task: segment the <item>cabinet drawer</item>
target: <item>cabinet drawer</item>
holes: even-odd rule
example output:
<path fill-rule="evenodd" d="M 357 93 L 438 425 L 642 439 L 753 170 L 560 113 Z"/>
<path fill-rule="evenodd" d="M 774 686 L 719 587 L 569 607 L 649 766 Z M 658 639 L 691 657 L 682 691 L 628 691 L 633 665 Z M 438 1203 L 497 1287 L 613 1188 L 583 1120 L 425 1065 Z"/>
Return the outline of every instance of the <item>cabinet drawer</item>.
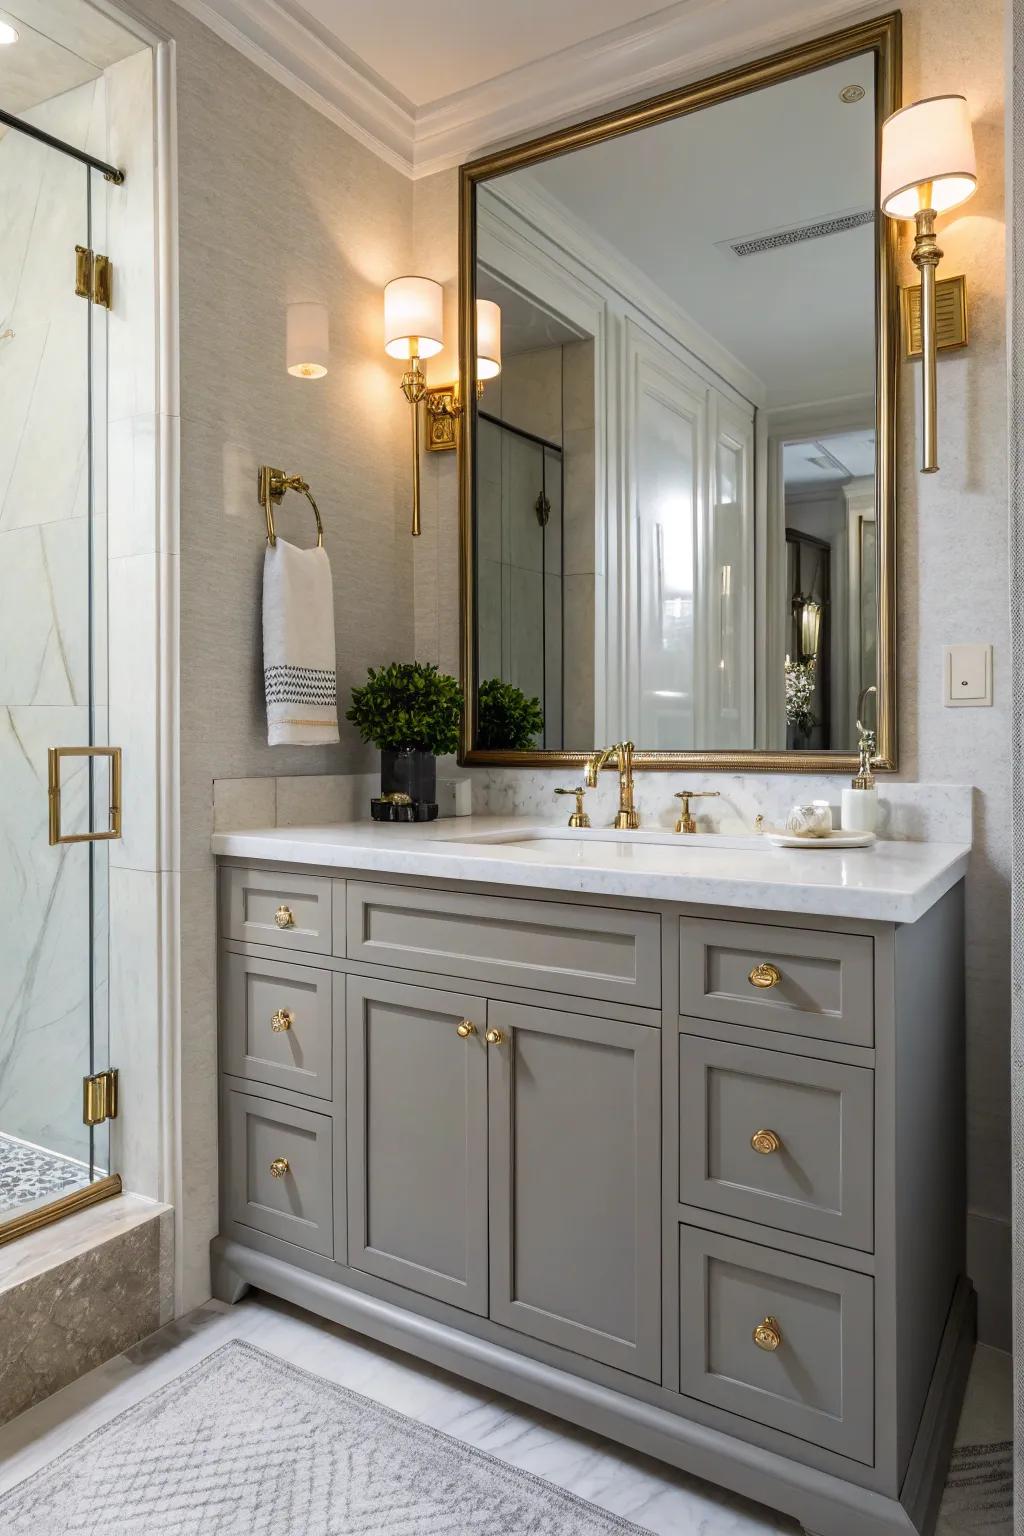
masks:
<path fill-rule="evenodd" d="M 349 882 L 347 901 L 347 955 L 352 959 L 649 1007 L 660 1006 L 660 919 L 656 914 L 356 882 Z"/>
<path fill-rule="evenodd" d="M 222 1065 L 232 1075 L 330 1100 L 332 1096 L 332 973 L 282 961 L 231 954 L 223 956 L 221 997 Z"/>
<path fill-rule="evenodd" d="M 873 1282 L 870 1277 L 684 1225 L 680 1227 L 681 1392 L 869 1465 L 873 1463 Z M 758 1332 L 767 1348 L 754 1341 Z"/>
<path fill-rule="evenodd" d="M 873 1043 L 873 944 L 870 937 L 712 919 L 681 918 L 680 923 L 680 1012 L 684 1015 L 867 1046 Z"/>
<path fill-rule="evenodd" d="M 873 1245 L 873 1072 L 867 1069 L 681 1035 L 679 1071 L 680 1139 L 679 1188 L 681 1201 L 804 1235 L 870 1251 Z"/>
<path fill-rule="evenodd" d="M 277 946 L 288 950 L 330 954 L 332 941 L 332 882 L 326 879 L 282 871 L 259 872 L 227 867 L 222 872 L 221 903 L 221 926 L 223 936 L 231 939 Z"/>
<path fill-rule="evenodd" d="M 333 1256 L 332 1147 L 332 1118 L 228 1088 L 225 1101 L 225 1186 L 228 1215 L 232 1220 L 325 1256 Z"/>

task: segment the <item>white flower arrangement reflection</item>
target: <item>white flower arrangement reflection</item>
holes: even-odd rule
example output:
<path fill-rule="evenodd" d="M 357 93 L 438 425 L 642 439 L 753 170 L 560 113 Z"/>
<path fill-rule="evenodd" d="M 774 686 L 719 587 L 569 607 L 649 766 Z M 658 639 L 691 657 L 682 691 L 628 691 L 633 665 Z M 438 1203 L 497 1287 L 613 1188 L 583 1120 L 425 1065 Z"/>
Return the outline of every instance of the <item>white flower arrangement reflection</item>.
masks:
<path fill-rule="evenodd" d="M 815 671 L 816 663 L 814 658 L 804 661 L 794 661 L 787 657 L 785 663 L 785 709 L 787 725 L 794 726 L 801 734 L 808 735 L 817 722 L 811 706 L 816 682 Z"/>

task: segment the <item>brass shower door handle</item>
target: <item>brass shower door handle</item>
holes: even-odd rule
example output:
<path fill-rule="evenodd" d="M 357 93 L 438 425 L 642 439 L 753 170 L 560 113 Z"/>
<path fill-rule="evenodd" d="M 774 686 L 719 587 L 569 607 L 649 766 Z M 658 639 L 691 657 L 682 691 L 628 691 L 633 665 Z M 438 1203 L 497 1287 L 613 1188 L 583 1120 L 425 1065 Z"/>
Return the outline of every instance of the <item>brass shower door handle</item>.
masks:
<path fill-rule="evenodd" d="M 48 748 L 49 846 L 120 839 L 122 833 L 122 753 L 120 747 L 100 746 L 64 746 Z M 66 835 L 62 830 L 61 815 L 61 760 L 67 757 L 110 758 L 109 830 Z"/>

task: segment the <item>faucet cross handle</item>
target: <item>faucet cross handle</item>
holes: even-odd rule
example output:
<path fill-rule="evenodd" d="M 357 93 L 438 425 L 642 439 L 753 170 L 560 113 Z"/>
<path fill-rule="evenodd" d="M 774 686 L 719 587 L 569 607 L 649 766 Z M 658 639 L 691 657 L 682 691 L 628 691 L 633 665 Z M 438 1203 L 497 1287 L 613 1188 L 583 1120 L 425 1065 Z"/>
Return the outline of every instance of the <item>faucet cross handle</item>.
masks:
<path fill-rule="evenodd" d="M 720 797 L 720 791 L 694 791 L 686 790 L 675 793 L 674 798 L 680 799 L 681 803 L 680 815 L 675 827 L 676 833 L 695 834 L 697 830 L 696 820 L 691 813 L 690 806 L 691 800 L 695 798 L 712 797 Z"/>
<path fill-rule="evenodd" d="M 591 826 L 590 818 L 584 809 L 583 802 L 586 791 L 586 785 L 581 785 L 570 788 L 557 787 L 554 792 L 559 795 L 574 795 L 576 799 L 575 811 L 570 815 L 568 822 L 569 827 L 577 829 L 585 829 Z"/>

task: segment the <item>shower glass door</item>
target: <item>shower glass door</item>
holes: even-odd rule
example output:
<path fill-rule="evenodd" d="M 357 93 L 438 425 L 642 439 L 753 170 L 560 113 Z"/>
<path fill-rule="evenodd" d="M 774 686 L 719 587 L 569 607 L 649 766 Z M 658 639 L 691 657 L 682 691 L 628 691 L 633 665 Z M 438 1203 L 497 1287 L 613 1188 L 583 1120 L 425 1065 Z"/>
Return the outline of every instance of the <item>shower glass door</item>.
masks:
<path fill-rule="evenodd" d="M 107 743 L 105 423 L 107 311 L 76 293 L 76 247 L 99 248 L 108 193 L 101 177 L 73 158 L 12 128 L 0 133 L 0 608 L 0 1242 L 36 1220 L 44 1207 L 97 1195 L 110 1170 L 109 1125 L 88 1126 L 83 1119 L 83 1079 L 107 1067 L 107 842 L 51 840 L 109 829 L 110 759 L 80 751 Z M 86 141 L 88 101 L 73 90 L 28 113 L 35 126 L 74 144 Z M 62 758 L 57 822 L 50 817 L 49 754 L 54 747 L 79 750 Z"/>

